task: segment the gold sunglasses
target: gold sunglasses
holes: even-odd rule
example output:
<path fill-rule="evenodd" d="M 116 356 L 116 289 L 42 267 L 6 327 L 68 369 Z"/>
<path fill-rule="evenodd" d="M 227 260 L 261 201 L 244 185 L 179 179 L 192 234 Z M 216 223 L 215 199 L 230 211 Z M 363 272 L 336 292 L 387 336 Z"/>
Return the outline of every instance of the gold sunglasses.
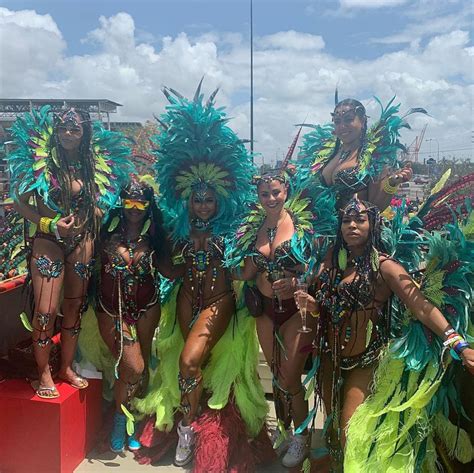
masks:
<path fill-rule="evenodd" d="M 149 207 L 149 203 L 148 201 L 144 201 L 132 199 L 124 199 L 123 202 L 123 208 L 126 209 L 131 209 L 135 208 L 138 210 L 145 210 Z"/>

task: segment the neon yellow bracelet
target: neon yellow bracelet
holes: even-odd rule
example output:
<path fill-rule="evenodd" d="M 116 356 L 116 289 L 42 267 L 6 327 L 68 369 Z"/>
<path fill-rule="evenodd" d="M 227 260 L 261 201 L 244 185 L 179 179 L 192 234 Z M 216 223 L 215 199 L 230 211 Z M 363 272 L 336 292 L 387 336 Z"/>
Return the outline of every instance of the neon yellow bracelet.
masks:
<path fill-rule="evenodd" d="M 389 180 L 388 176 L 383 182 L 383 189 L 385 193 L 392 195 L 397 193 L 398 189 L 398 185 L 394 186 L 391 185 L 389 181 Z"/>
<path fill-rule="evenodd" d="M 50 224 L 54 220 L 48 217 L 41 217 L 39 224 L 39 228 L 42 233 L 49 233 L 51 232 L 50 228 Z"/>

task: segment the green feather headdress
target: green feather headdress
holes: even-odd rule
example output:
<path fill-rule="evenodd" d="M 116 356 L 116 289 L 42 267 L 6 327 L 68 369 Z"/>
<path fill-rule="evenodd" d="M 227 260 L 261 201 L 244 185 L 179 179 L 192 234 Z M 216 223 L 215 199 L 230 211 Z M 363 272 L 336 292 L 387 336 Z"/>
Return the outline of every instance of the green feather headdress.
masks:
<path fill-rule="evenodd" d="M 46 105 L 39 109 L 25 114 L 17 119 L 11 129 L 15 142 L 16 148 L 7 158 L 10 174 L 12 198 L 17 199 L 21 194 L 34 191 L 42 198 L 45 204 L 55 211 L 62 213 L 63 209 L 51 197 L 51 190 L 60 189 L 60 184 L 56 178 L 56 171 L 61 165 L 54 135 L 54 118 L 50 106 Z M 129 175 L 134 171 L 133 166 L 129 160 L 130 150 L 126 141 L 120 133 L 105 130 L 99 122 L 93 123 L 91 145 L 96 193 L 94 197 L 100 209 L 106 211 L 115 206 L 122 185 L 128 181 Z"/>
<path fill-rule="evenodd" d="M 250 184 L 254 169 L 252 160 L 241 139 L 227 125 L 228 119 L 223 110 L 214 107 L 214 100 L 218 90 L 213 91 L 206 103 L 201 92 L 202 79 L 193 98 L 189 100 L 173 89 L 164 87 L 163 91 L 169 103 L 164 114 L 157 118 L 161 132 L 152 139 L 157 148 L 154 152 L 156 158 L 155 169 L 161 194 L 161 206 L 171 223 L 173 240 L 182 240 L 189 237 L 189 200 L 193 192 L 209 188 L 215 192 L 217 200 L 217 213 L 211 220 L 213 234 L 225 234 L 234 226 L 251 195 L 251 188 Z"/>
<path fill-rule="evenodd" d="M 400 150 L 405 150 L 399 140 L 401 128 L 410 128 L 405 118 L 414 113 L 428 113 L 422 108 L 412 108 L 401 117 L 397 115 L 401 104 L 394 105 L 395 96 L 390 100 L 385 108 L 378 98 L 374 97 L 381 109 L 380 119 L 371 127 L 367 131 L 358 159 L 357 180 L 361 183 L 365 182 L 369 177 L 375 179 L 386 166 L 396 167 L 397 163 L 397 155 Z M 313 180 L 315 176 L 319 174 L 322 168 L 336 155 L 339 142 L 333 134 L 334 128 L 332 124 L 321 125 L 313 125 L 305 125 L 313 130 L 305 135 L 303 144 L 300 148 L 299 158 L 301 165 L 299 172 L 305 173 L 307 178 Z M 333 189 L 337 192 L 337 188 Z"/>

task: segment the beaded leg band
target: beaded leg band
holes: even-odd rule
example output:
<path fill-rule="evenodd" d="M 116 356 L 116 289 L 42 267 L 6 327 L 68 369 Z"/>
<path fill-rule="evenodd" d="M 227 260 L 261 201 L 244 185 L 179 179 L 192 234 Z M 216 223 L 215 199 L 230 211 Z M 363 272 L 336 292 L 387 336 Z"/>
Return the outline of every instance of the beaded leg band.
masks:
<path fill-rule="evenodd" d="M 50 313 L 41 313 L 37 312 L 36 315 L 36 320 L 40 326 L 40 328 L 33 327 L 33 331 L 38 332 L 38 337 L 33 339 L 33 343 L 36 343 L 39 347 L 44 348 L 51 343 L 52 339 L 47 333 L 53 329 L 48 329 L 46 328 L 49 324 L 52 314 Z"/>
<path fill-rule="evenodd" d="M 95 258 L 91 258 L 88 263 L 84 263 L 77 261 L 73 263 L 73 267 L 74 271 L 79 278 L 85 281 L 86 281 L 91 278 L 93 271 L 93 270 L 95 263 Z"/>
<path fill-rule="evenodd" d="M 55 279 L 60 276 L 64 269 L 64 262 L 61 260 L 51 260 L 48 256 L 42 255 L 38 257 L 34 257 L 37 268 L 42 277 L 46 278 L 48 281 L 52 278 Z"/>
<path fill-rule="evenodd" d="M 286 390 L 281 387 L 278 382 L 274 376 L 273 381 L 273 391 L 275 407 L 276 415 L 278 419 L 282 420 L 286 429 L 290 427 L 292 419 L 292 405 L 294 397 L 300 394 L 304 390 L 301 388 L 298 392 L 293 394 Z"/>
<path fill-rule="evenodd" d="M 120 377 L 116 380 L 126 385 L 127 390 L 126 393 L 126 404 L 128 409 L 134 396 L 137 390 L 141 380 L 141 376 L 138 380 L 134 382 L 126 381 Z"/>
<path fill-rule="evenodd" d="M 178 380 L 179 388 L 182 394 L 180 408 L 184 415 L 189 415 L 191 406 L 187 399 L 187 395 L 196 389 L 199 385 L 202 379 L 202 375 L 201 374 L 195 377 L 185 377 L 180 373 L 178 373 Z"/>

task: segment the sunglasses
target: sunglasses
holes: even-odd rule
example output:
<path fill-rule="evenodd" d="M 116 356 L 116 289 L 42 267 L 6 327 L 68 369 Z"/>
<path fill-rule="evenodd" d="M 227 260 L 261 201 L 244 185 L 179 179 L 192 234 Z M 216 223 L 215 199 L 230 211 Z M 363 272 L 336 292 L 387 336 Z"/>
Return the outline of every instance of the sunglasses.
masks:
<path fill-rule="evenodd" d="M 132 199 L 124 199 L 123 202 L 123 208 L 126 209 L 131 209 L 135 208 L 138 210 L 145 210 L 149 207 L 149 203 L 148 201 L 144 201 Z"/>
<path fill-rule="evenodd" d="M 343 122 L 346 126 L 347 125 L 351 124 L 356 117 L 357 116 L 355 111 L 351 110 L 342 113 L 334 114 L 333 113 L 333 118 L 332 120 L 335 126 L 339 125 Z"/>
<path fill-rule="evenodd" d="M 71 126 L 62 125 L 58 126 L 58 133 L 62 133 L 64 134 L 67 130 L 70 134 L 78 136 L 83 132 L 82 128 L 78 126 Z"/>

